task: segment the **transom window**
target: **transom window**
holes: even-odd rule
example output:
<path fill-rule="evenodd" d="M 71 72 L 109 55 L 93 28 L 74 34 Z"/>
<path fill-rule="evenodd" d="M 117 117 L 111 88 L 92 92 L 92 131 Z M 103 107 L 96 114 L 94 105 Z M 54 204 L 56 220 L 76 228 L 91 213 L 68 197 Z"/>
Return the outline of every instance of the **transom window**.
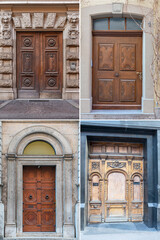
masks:
<path fill-rule="evenodd" d="M 56 154 L 54 148 L 47 142 L 39 140 L 35 141 L 34 141 L 28 144 L 25 148 L 23 154 L 26 155 L 54 155 Z"/>
<path fill-rule="evenodd" d="M 122 18 L 101 18 L 97 19 L 93 19 L 93 30 L 126 30 L 141 30 L 142 26 L 142 19 Z"/>

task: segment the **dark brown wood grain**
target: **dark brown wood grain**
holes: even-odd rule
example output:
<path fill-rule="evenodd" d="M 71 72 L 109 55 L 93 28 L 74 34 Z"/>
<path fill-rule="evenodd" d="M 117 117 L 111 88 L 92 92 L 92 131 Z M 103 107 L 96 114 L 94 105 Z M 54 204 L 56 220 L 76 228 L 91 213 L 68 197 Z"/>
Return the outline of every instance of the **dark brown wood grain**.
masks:
<path fill-rule="evenodd" d="M 55 227 L 56 221 L 56 210 L 55 187 L 55 167 L 43 166 L 38 167 L 36 166 L 25 166 L 23 169 L 23 232 L 53 232 L 57 229 Z"/>
<path fill-rule="evenodd" d="M 93 82 L 92 86 L 93 104 L 93 109 L 141 109 L 142 85 L 142 80 L 141 76 L 142 70 L 142 31 L 129 31 L 125 32 L 115 31 L 110 31 L 106 32 L 102 31 L 93 31 Z"/>
<path fill-rule="evenodd" d="M 60 32 L 17 32 L 17 82 L 18 98 L 62 98 L 62 88 L 63 66 L 63 50 L 62 33 Z"/>

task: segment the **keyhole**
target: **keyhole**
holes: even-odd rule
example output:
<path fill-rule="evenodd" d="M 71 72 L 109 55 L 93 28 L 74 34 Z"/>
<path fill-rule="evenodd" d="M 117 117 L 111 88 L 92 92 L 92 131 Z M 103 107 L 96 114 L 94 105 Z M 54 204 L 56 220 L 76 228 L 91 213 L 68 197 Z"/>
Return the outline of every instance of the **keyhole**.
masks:
<path fill-rule="evenodd" d="M 30 194 L 29 199 L 32 199 L 32 195 L 31 196 Z"/>
<path fill-rule="evenodd" d="M 45 198 L 48 199 L 49 199 L 49 196 L 47 194 Z"/>

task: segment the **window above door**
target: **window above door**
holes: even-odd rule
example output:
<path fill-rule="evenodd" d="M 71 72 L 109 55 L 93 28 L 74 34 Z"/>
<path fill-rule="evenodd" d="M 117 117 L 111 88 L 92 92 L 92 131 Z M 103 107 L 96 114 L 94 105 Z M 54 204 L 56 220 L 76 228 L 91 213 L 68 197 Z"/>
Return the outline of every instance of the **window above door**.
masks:
<path fill-rule="evenodd" d="M 115 30 L 127 31 L 128 30 L 142 30 L 142 19 L 128 18 L 113 18 L 107 17 L 109 18 L 101 18 L 93 19 L 93 30 L 97 31 L 98 30 L 102 31 Z"/>

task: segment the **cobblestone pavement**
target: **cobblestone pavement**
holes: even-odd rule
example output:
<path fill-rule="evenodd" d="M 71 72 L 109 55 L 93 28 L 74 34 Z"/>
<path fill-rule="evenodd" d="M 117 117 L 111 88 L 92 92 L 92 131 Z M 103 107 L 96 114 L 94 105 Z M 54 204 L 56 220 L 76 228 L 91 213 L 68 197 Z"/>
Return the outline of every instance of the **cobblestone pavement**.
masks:
<path fill-rule="evenodd" d="M 85 228 L 85 231 L 81 232 L 81 240 L 160 240 L 160 232 L 159 232 L 154 228 L 148 228 L 145 224 L 141 223 L 121 223 L 117 224 L 117 223 L 108 224 L 104 223 L 106 224 L 89 225 L 89 226 Z"/>
<path fill-rule="evenodd" d="M 0 119 L 78 119 L 79 116 L 78 101 L 58 100 L 12 100 L 10 101 L 0 102 Z"/>

